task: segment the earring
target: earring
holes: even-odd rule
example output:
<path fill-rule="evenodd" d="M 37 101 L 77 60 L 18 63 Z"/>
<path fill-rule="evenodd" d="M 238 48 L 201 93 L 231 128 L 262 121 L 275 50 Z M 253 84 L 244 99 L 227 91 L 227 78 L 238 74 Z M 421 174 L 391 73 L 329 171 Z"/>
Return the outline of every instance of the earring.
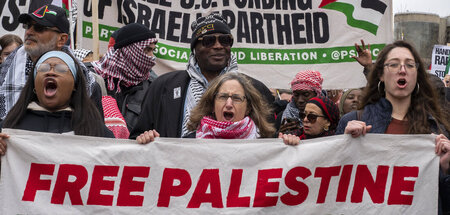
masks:
<path fill-rule="evenodd" d="M 420 86 L 418 82 L 417 85 L 417 90 L 415 94 L 418 95 L 419 94 Z"/>
<path fill-rule="evenodd" d="M 36 93 L 36 91 L 34 87 L 33 92 L 35 95 Z"/>
<path fill-rule="evenodd" d="M 328 131 L 329 130 L 329 126 L 327 125 L 324 126 L 324 131 Z"/>
<path fill-rule="evenodd" d="M 382 94 L 384 93 L 380 91 L 380 87 L 381 83 L 384 83 L 380 81 L 378 83 L 378 91 L 381 95 Z"/>

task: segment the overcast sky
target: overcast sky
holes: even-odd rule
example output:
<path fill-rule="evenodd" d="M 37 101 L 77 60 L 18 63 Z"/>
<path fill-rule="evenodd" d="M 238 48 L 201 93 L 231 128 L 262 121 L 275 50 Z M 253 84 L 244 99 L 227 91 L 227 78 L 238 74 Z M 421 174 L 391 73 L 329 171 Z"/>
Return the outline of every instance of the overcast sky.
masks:
<path fill-rule="evenodd" d="M 395 15 L 395 13 L 404 12 L 422 12 L 438 14 L 441 18 L 442 17 L 450 16 L 450 0 L 392 0 L 393 2 L 393 11 Z"/>

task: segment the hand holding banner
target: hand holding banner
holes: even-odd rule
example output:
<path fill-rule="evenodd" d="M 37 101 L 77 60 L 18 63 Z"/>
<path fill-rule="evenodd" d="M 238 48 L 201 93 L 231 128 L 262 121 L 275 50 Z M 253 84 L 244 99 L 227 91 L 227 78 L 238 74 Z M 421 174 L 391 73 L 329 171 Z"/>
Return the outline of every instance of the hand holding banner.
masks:
<path fill-rule="evenodd" d="M 0 192 L 1 214 L 36 213 L 115 213 L 196 214 L 200 213 L 279 214 L 296 214 L 300 213 L 317 214 L 428 214 L 437 212 L 438 182 L 438 158 L 434 153 L 434 137 L 430 135 L 385 135 L 369 134 L 361 138 L 351 138 L 348 134 L 304 141 L 298 146 L 285 146 L 280 139 L 240 140 L 205 140 L 158 138 L 153 144 L 139 145 L 133 141 L 68 135 L 48 134 L 15 130 L 4 130 L 10 137 L 7 154 L 2 157 Z"/>

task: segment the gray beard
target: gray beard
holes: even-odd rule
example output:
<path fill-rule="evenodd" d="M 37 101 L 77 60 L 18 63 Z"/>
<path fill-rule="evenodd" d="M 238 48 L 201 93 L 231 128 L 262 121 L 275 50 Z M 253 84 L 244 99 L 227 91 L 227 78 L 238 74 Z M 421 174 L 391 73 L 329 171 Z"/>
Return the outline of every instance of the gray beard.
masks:
<path fill-rule="evenodd" d="M 26 45 L 24 45 L 25 50 L 32 59 L 36 59 L 45 53 L 49 51 L 56 50 L 57 46 L 56 47 L 57 37 L 54 37 L 52 40 L 47 42 L 48 43 L 42 44 L 42 43 L 37 45 L 37 47 L 31 48 Z"/>

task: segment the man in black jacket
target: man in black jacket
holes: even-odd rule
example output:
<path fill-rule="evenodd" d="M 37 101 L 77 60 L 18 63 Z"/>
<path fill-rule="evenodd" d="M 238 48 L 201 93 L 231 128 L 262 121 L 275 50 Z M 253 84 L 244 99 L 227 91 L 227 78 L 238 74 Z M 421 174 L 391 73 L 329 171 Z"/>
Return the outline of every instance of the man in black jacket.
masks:
<path fill-rule="evenodd" d="M 184 137 L 188 135 L 187 124 L 191 110 L 198 102 L 211 81 L 220 75 L 230 72 L 237 72 L 237 61 L 235 56 L 231 54 L 231 47 L 233 44 L 233 39 L 230 28 L 223 17 L 219 14 L 212 14 L 199 18 L 191 24 L 191 28 L 193 31 L 191 43 L 191 53 L 186 70 L 176 71 L 165 74 L 157 78 L 150 86 L 143 104 L 143 108 L 141 114 L 135 127 L 131 133 L 130 138 L 135 138 L 142 133 L 149 130 L 154 129 L 160 133 L 161 137 Z M 252 78 L 250 78 L 255 87 L 259 90 L 269 104 L 272 104 L 274 99 L 269 90 L 264 84 Z"/>

